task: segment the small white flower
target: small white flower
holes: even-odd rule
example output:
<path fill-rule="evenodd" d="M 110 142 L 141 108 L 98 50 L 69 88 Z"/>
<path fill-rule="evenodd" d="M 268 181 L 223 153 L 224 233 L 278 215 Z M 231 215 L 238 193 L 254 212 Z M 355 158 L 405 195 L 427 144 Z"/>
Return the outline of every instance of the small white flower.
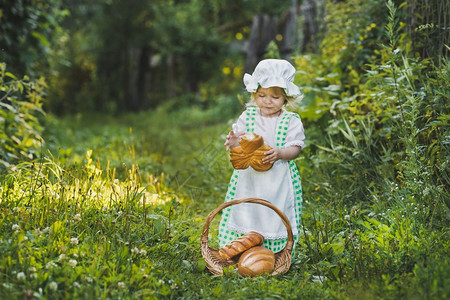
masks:
<path fill-rule="evenodd" d="M 74 282 L 73 285 L 75 288 L 80 288 L 81 286 L 78 282 Z"/>
<path fill-rule="evenodd" d="M 20 280 L 25 280 L 26 278 L 25 273 L 23 272 L 19 272 L 17 275 L 17 279 Z"/>
<path fill-rule="evenodd" d="M 58 284 L 55 282 L 53 281 L 49 283 L 49 289 L 55 291 L 58 289 Z"/>
<path fill-rule="evenodd" d="M 119 281 L 118 286 L 120 289 L 124 289 L 125 287 L 125 283 L 124 282 L 120 282 Z"/>
<path fill-rule="evenodd" d="M 35 279 L 37 279 L 38 275 L 37 277 L 37 273 L 31 273 L 30 276 L 30 278 Z"/>
<path fill-rule="evenodd" d="M 66 255 L 64 254 L 60 254 L 59 259 L 59 261 L 61 261 L 65 259 L 66 257 Z"/>
<path fill-rule="evenodd" d="M 345 215 L 344 218 L 346 220 L 350 220 L 350 215 Z"/>
<path fill-rule="evenodd" d="M 58 266 L 52 261 L 51 261 L 46 264 L 46 268 L 49 269 L 55 268 Z"/>
<path fill-rule="evenodd" d="M 73 220 L 76 221 L 81 221 L 81 214 L 77 213 L 79 214 L 74 215 Z"/>
<path fill-rule="evenodd" d="M 139 249 L 136 247 L 132 249 L 131 252 L 133 254 L 138 254 L 139 253 Z"/>
<path fill-rule="evenodd" d="M 13 226 L 12 224 L 12 230 L 16 231 L 20 229 L 20 226 L 18 224 L 14 224 Z"/>
<path fill-rule="evenodd" d="M 28 270 L 31 272 L 36 272 L 36 268 L 34 267 L 30 267 Z"/>
<path fill-rule="evenodd" d="M 144 255 L 143 256 L 147 255 L 147 251 L 143 249 L 140 250 L 140 255 Z"/>
<path fill-rule="evenodd" d="M 93 280 L 90 276 L 86 276 L 84 279 L 86 282 L 91 283 L 93 282 Z"/>
<path fill-rule="evenodd" d="M 77 265 L 77 261 L 74 259 L 70 259 L 72 260 L 69 260 L 68 264 L 73 268 Z"/>
<path fill-rule="evenodd" d="M 70 243 L 73 245 L 78 245 L 79 242 L 78 238 L 74 237 L 75 238 L 71 238 Z"/>
<path fill-rule="evenodd" d="M 114 179 L 113 182 L 115 184 L 119 184 L 119 180 L 118 179 Z"/>
<path fill-rule="evenodd" d="M 28 241 L 28 237 L 26 236 L 24 236 L 23 239 L 24 241 Z"/>
<path fill-rule="evenodd" d="M 45 227 L 47 228 L 43 228 L 45 229 L 41 232 L 45 233 L 49 233 L 51 230 L 51 228 L 49 227 Z"/>
<path fill-rule="evenodd" d="M 317 276 L 313 275 L 312 277 L 312 281 L 315 282 L 323 283 L 323 282 L 327 281 L 327 277 L 325 276 Z"/>
<path fill-rule="evenodd" d="M 17 212 L 21 209 L 18 207 L 14 207 L 13 210 L 15 212 Z"/>

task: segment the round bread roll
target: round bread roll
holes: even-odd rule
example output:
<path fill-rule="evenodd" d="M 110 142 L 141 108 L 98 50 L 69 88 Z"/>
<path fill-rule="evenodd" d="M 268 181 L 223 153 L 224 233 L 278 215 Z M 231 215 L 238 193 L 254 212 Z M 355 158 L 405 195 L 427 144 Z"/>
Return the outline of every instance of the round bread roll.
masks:
<path fill-rule="evenodd" d="M 225 246 L 219 250 L 219 254 L 223 260 L 227 260 L 244 252 L 252 247 L 262 245 L 264 238 L 262 235 L 257 232 L 252 231 L 247 233 L 235 240 Z"/>
<path fill-rule="evenodd" d="M 253 247 L 243 253 L 239 259 L 238 266 L 238 274 L 245 276 L 254 276 L 272 272 L 274 268 L 275 262 L 275 255 L 271 250 L 264 247 L 256 246 L 258 247 Z"/>

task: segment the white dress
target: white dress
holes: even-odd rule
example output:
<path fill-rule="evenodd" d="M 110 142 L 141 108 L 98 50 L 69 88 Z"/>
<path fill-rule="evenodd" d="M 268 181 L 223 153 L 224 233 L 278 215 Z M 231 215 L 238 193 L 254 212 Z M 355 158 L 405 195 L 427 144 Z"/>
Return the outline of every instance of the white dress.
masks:
<path fill-rule="evenodd" d="M 259 172 L 250 167 L 244 170 L 235 170 L 230 181 L 229 189 L 225 201 L 236 199 L 254 197 L 267 200 L 285 213 L 291 224 L 294 236 L 297 240 L 299 235 L 302 200 L 300 178 L 297 169 L 293 161 L 277 160 L 271 169 L 265 172 Z M 257 231 L 265 237 L 265 246 L 274 251 L 280 251 L 287 240 L 287 231 L 280 217 L 270 208 L 256 204 L 240 204 L 229 207 L 223 210 L 219 232 L 219 243 L 221 247 L 248 231 Z M 287 112 L 283 110 L 281 115 L 277 117 L 265 117 L 260 114 L 258 108 L 250 107 L 237 120 L 237 131 L 257 134 L 262 136 L 265 143 L 272 147 L 283 148 L 296 145 L 303 147 L 305 137 L 302 122 L 297 114 Z"/>

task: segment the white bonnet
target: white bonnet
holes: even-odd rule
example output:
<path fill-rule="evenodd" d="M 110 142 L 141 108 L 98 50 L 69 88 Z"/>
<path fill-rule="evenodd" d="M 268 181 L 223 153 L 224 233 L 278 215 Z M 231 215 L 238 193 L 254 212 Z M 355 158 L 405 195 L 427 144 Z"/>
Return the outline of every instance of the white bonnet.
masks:
<path fill-rule="evenodd" d="M 287 96 L 292 97 L 297 97 L 301 95 L 300 90 L 293 82 L 296 71 L 294 67 L 288 61 L 280 59 L 267 59 L 259 62 L 252 75 L 246 73 L 243 78 L 244 83 L 248 92 L 256 92 L 259 86 L 264 88 L 275 87 L 283 88 Z"/>

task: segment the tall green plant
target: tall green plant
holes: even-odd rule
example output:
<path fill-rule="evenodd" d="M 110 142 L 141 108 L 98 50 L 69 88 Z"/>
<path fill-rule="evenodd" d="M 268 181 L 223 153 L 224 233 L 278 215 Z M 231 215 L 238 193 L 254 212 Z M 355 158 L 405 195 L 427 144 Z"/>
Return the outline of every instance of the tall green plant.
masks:
<path fill-rule="evenodd" d="M 43 141 L 41 135 L 42 127 L 40 118 L 45 116 L 42 106 L 44 100 L 46 84 L 43 78 L 34 81 L 30 81 L 27 75 L 22 79 L 18 79 L 14 74 L 7 72 L 5 63 L 0 63 L 0 165 L 0 169 L 4 169 L 21 161 L 32 159 L 38 155 L 40 146 Z"/>

